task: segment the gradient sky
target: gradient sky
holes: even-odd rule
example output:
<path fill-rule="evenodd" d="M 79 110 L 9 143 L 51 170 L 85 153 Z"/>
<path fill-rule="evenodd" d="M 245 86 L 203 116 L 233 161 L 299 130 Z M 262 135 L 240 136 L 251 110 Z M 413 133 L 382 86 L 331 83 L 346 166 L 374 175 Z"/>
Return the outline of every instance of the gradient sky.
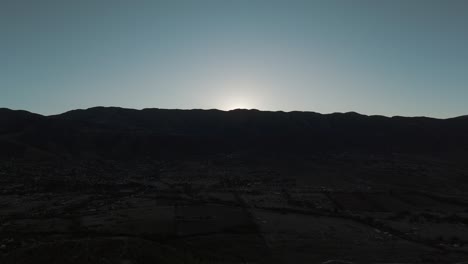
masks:
<path fill-rule="evenodd" d="M 71 109 L 86 108 L 99 105 L 138 108 L 199 108 L 210 109 L 255 108 L 263 110 L 299 110 L 325 113 L 354 111 L 366 114 L 447 117 L 468 114 L 468 0 L 325 0 L 321 1 L 267 0 L 146 0 L 0 0 L 0 107 L 23 109 L 43 114 L 57 114 Z"/>

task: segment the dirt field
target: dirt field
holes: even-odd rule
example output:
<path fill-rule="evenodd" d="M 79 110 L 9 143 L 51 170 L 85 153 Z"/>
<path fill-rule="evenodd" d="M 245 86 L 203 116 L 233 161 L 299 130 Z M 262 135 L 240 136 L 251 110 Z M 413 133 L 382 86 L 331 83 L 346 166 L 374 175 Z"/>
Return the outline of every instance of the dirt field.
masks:
<path fill-rule="evenodd" d="M 354 263 L 455 263 L 468 260 L 468 198 L 465 194 L 464 183 L 439 186 L 441 166 L 419 160 L 417 164 L 428 171 L 416 192 L 394 179 L 396 172 L 406 175 L 414 158 L 402 158 L 390 171 L 385 162 L 372 161 L 353 169 L 337 158 L 326 164 L 316 159 L 290 162 L 264 159 L 247 160 L 244 156 L 198 157 L 189 160 L 156 161 L 124 164 L 111 161 L 103 161 L 98 165 L 89 162 L 55 164 L 32 162 L 2 163 L 0 167 L 2 190 L 0 194 L 0 263 L 333 263 L 326 261 L 339 260 Z M 446 182 L 454 181 L 465 172 L 462 167 L 445 166 Z"/>

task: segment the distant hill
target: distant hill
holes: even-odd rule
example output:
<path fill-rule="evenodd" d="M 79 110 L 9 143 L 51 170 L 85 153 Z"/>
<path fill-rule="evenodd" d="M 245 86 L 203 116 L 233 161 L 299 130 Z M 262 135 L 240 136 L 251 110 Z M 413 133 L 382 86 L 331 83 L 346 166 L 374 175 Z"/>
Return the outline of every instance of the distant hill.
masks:
<path fill-rule="evenodd" d="M 0 109 L 0 155 L 4 157 L 21 157 L 25 155 L 46 155 L 70 157 L 100 157 L 127 158 L 145 156 L 185 155 L 240 151 L 254 151 L 258 152 L 303 154 L 330 151 L 415 152 L 425 153 L 448 152 L 468 152 L 468 116 L 449 119 L 438 119 L 422 117 L 399 117 L 367 116 L 352 112 L 347 113 L 322 114 L 311 112 L 274 112 L 254 110 L 234 110 L 230 111 L 210 110 L 183 110 L 149 109 L 138 110 L 112 107 L 96 107 L 84 110 L 75 110 L 53 116 L 43 116 L 23 111 Z"/>

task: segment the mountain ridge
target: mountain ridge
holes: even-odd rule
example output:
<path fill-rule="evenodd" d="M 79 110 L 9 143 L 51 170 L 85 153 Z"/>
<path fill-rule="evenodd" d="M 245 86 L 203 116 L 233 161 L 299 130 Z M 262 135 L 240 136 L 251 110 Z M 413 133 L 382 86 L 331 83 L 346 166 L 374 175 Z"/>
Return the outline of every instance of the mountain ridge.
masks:
<path fill-rule="evenodd" d="M 355 111 L 339 112 L 325 113 L 321 113 L 313 111 L 305 111 L 293 110 L 289 111 L 279 110 L 261 110 L 252 108 L 250 109 L 240 108 L 228 110 L 223 110 L 214 108 L 210 109 L 192 108 L 194 109 L 162 108 L 145 108 L 139 109 L 123 107 L 113 106 L 94 106 L 96 107 L 82 108 L 69 110 L 62 113 L 51 115 L 43 115 L 41 116 L 49 117 L 60 116 L 68 114 L 74 112 L 93 111 L 98 110 L 119 110 L 142 111 L 162 110 L 165 111 L 188 111 L 225 112 L 248 111 L 257 112 L 280 113 L 305 113 L 309 114 L 330 115 L 350 115 L 372 117 L 397 118 L 421 118 L 443 120 L 457 119 L 461 119 L 468 118 L 468 114 L 464 115 L 457 116 L 444 118 L 440 118 L 428 116 L 403 116 L 399 115 L 389 116 L 378 114 L 363 114 Z M 13 110 L 6 108 L 0 108 L 1 109 L 7 109 L 13 111 L 22 111 L 29 112 L 24 110 Z"/>
<path fill-rule="evenodd" d="M 7 156 L 15 155 L 22 156 L 29 146 L 35 149 L 61 156 L 92 155 L 103 156 L 128 157 L 146 155 L 182 155 L 208 152 L 213 153 L 251 150 L 265 152 L 290 153 L 312 153 L 322 151 L 335 151 L 356 150 L 370 152 L 392 152 L 397 151 L 438 152 L 468 151 L 468 117 L 462 116 L 457 118 L 443 119 L 424 117 L 388 117 L 376 115 L 369 116 L 354 112 L 323 114 L 312 112 L 290 111 L 267 111 L 240 109 L 225 111 L 213 109 L 207 110 L 197 109 L 189 110 L 148 108 L 140 110 L 116 107 L 92 107 L 94 108 L 72 110 L 58 115 L 44 116 L 22 111 L 0 109 L 0 145 L 10 146 L 0 150 L 0 155 Z"/>

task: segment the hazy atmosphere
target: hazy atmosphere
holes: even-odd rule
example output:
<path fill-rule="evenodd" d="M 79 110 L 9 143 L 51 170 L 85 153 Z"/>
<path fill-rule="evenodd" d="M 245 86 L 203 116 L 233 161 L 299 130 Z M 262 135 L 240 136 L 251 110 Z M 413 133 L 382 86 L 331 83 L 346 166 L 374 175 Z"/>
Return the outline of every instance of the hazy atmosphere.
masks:
<path fill-rule="evenodd" d="M 137 108 L 228 109 L 241 108 L 254 108 L 263 110 L 310 111 L 325 113 L 355 111 L 365 114 L 447 117 L 459 116 L 468 112 L 466 104 L 468 75 L 468 1 L 405 0 L 385 1 L 279 1 L 273 0 L 201 1 L 104 1 L 0 0 L 0 106 L 27 110 L 43 114 L 57 114 L 74 108 L 86 108 L 98 105 Z"/>

